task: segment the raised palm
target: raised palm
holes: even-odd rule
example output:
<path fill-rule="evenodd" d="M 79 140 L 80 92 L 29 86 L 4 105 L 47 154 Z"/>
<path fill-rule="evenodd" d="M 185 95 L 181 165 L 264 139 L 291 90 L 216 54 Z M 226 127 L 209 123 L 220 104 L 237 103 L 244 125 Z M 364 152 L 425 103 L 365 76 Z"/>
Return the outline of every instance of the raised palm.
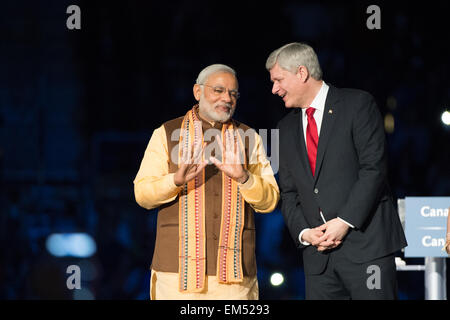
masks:
<path fill-rule="evenodd" d="M 203 169 L 209 162 L 203 160 L 203 156 L 206 144 L 204 143 L 202 147 L 192 148 L 192 150 L 182 150 L 181 162 L 180 166 L 176 172 L 174 176 L 174 182 L 178 187 L 188 182 L 196 177 Z"/>
<path fill-rule="evenodd" d="M 220 137 L 216 135 L 216 140 L 219 144 L 222 155 L 222 162 L 214 157 L 209 158 L 212 163 L 229 177 L 241 183 L 245 182 L 248 178 L 248 174 L 244 167 L 244 159 L 242 151 L 239 147 L 237 140 L 232 143 L 223 144 Z"/>

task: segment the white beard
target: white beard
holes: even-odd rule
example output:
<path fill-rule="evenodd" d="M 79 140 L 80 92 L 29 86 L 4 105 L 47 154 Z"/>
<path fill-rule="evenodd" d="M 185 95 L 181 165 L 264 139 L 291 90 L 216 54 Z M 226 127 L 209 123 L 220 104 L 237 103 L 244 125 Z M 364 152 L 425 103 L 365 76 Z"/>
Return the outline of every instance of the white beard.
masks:
<path fill-rule="evenodd" d="M 230 109 L 229 112 L 217 112 L 214 105 L 210 104 L 205 98 L 203 92 L 199 101 L 199 111 L 204 115 L 215 122 L 219 122 L 223 123 L 228 121 L 232 116 L 234 113 L 235 108 L 234 110 L 230 105 Z"/>

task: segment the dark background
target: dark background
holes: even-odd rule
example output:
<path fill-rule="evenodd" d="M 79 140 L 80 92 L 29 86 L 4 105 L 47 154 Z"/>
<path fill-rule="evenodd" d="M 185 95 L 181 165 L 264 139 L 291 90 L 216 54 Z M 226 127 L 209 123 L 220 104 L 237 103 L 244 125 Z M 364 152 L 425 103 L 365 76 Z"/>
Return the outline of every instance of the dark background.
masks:
<path fill-rule="evenodd" d="M 102 299 L 148 299 L 150 267 L 153 250 L 157 212 L 143 210 L 135 203 L 132 184 L 151 133 L 165 121 L 182 115 L 195 103 L 191 89 L 200 70 L 212 63 L 224 63 L 236 69 L 241 93 L 235 118 L 257 129 L 273 129 L 286 112 L 281 100 L 271 94 L 271 84 L 264 63 L 271 51 L 287 43 L 297 41 L 307 42 L 315 48 L 322 66 L 325 81 L 339 87 L 351 87 L 366 90 L 374 95 L 383 116 L 390 114 L 395 118 L 395 130 L 387 133 L 389 152 L 389 179 L 396 199 L 408 196 L 450 196 L 449 153 L 449 129 L 443 126 L 439 117 L 450 103 L 448 25 L 449 1 L 412 2 L 408 1 L 239 1 L 56 1 L 3 1 L 0 10 L 0 281 L 0 299 L 73 299 L 75 293 L 66 288 L 66 266 L 77 263 L 82 269 L 82 289 L 75 297 Z M 257 215 L 257 252 L 260 295 L 261 299 L 304 299 L 304 287 L 302 262 L 284 225 L 280 210 L 267 215 Z M 97 253 L 89 258 L 55 258 L 46 251 L 45 242 L 50 233 L 86 232 L 96 240 Z M 400 299 L 424 299 L 423 272 L 398 272 Z M 381 30 L 368 30 L 366 7 L 375 3 L 381 7 Z M 81 7 L 81 30 L 67 30 L 67 6 L 75 4 Z M 269 279 L 273 272 L 281 272 L 286 280 L 280 287 L 271 287 Z M 423 264 L 423 259 L 406 259 L 409 264 Z"/>

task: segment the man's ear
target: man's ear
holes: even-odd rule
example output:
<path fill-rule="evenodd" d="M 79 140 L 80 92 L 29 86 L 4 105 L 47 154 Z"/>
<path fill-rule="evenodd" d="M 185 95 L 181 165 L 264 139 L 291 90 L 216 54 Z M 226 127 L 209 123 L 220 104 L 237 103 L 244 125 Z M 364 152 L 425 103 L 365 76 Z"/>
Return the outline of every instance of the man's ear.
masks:
<path fill-rule="evenodd" d="M 302 82 L 306 82 L 307 81 L 309 77 L 309 73 L 308 69 L 304 66 L 302 66 L 302 65 L 298 67 L 296 75 Z"/>
<path fill-rule="evenodd" d="M 199 84 L 195 84 L 193 87 L 193 93 L 196 100 L 199 101 L 201 96 L 201 86 Z"/>

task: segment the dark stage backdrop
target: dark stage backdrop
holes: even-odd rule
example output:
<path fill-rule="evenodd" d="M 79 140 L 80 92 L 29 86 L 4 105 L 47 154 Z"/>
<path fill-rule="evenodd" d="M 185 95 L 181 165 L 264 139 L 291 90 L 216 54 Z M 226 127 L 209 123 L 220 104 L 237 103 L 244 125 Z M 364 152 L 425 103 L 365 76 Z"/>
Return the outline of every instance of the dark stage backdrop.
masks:
<path fill-rule="evenodd" d="M 165 121 L 183 115 L 194 103 L 192 87 L 200 70 L 212 63 L 225 63 L 237 70 L 241 94 L 235 118 L 257 129 L 273 129 L 286 112 L 281 100 L 271 94 L 271 84 L 264 63 L 271 51 L 289 42 L 300 41 L 309 43 L 316 49 L 322 66 L 325 81 L 339 87 L 351 87 L 366 90 L 375 96 L 382 114 L 393 121 L 386 131 L 389 150 L 389 179 L 396 199 L 408 196 L 450 196 L 449 157 L 449 128 L 442 124 L 441 115 L 450 105 L 448 26 L 449 1 L 412 2 L 408 1 L 225 1 L 23 1 L 3 1 L 0 10 L 0 247 L 0 299 L 148 299 L 149 271 L 154 244 L 157 210 L 148 212 L 137 205 L 134 199 L 133 180 L 152 132 Z M 261 299 L 304 299 L 304 286 L 302 262 L 284 225 L 281 213 L 279 209 L 270 214 L 257 216 L 257 256 Z M 85 249 L 94 248 L 95 252 L 84 257 L 56 257 L 48 251 L 50 235 L 82 232 L 88 236 Z M 401 299 L 424 299 L 423 272 L 400 272 L 399 277 L 399 294 Z M 66 268 L 75 264 L 81 268 L 81 290 L 68 290 Z M 381 8 L 381 29 L 369 30 L 366 23 L 370 15 L 366 11 L 372 3 Z M 69 30 L 66 24 L 71 14 L 65 13 L 70 4 L 81 8 L 81 29 Z M 282 273 L 285 281 L 279 286 L 272 286 L 269 279 L 274 272 Z M 423 263 L 423 259 L 406 259 L 409 264 Z M 71 239 L 60 237 L 59 244 Z"/>

